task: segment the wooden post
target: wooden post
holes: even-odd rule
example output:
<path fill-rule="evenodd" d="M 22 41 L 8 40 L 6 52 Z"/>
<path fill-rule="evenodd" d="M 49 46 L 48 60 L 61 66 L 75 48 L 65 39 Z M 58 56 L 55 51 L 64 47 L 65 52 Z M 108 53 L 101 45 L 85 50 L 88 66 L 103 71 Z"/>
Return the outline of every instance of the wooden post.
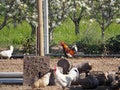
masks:
<path fill-rule="evenodd" d="M 40 56 L 44 56 L 44 41 L 43 28 L 43 18 L 42 5 L 42 0 L 38 0 L 38 26 L 37 39 L 37 43 L 38 53 L 36 53 Z"/>

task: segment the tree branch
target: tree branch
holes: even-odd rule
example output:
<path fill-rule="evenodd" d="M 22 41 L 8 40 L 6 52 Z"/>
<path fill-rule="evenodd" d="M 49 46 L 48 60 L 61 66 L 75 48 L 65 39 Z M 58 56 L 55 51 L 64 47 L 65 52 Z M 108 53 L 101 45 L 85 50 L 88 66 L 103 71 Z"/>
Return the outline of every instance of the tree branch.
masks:
<path fill-rule="evenodd" d="M 14 2 L 14 0 L 9 3 L 10 6 L 10 8 L 6 10 L 4 15 L 4 20 L 0 26 L 0 30 L 2 30 L 2 28 L 4 28 L 6 25 L 9 24 L 11 21 L 8 21 L 8 16 L 7 16 L 7 13 L 10 11 L 14 3 L 13 2 Z M 8 22 L 7 21 L 8 21 Z"/>

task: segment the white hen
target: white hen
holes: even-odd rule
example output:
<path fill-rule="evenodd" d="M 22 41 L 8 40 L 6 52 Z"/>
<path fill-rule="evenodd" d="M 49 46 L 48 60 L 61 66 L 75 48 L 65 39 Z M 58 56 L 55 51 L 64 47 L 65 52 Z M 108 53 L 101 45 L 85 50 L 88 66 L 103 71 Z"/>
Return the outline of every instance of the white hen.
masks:
<path fill-rule="evenodd" d="M 70 76 L 73 82 L 74 82 L 78 79 L 80 75 L 78 69 L 74 67 L 69 71 L 69 76 Z"/>
<path fill-rule="evenodd" d="M 11 45 L 9 50 L 5 50 L 0 52 L 0 56 L 6 58 L 10 58 L 12 55 L 14 49 L 15 48 Z"/>
<path fill-rule="evenodd" d="M 77 69 L 78 68 L 74 68 L 70 70 L 69 74 L 62 74 L 58 68 L 57 66 L 54 70 L 55 72 L 55 77 L 56 83 L 57 83 L 63 87 L 61 88 L 70 87 L 72 81 L 76 80 L 76 76 L 77 78 L 79 73 Z M 76 73 L 76 71 L 77 71 L 77 72 Z"/>

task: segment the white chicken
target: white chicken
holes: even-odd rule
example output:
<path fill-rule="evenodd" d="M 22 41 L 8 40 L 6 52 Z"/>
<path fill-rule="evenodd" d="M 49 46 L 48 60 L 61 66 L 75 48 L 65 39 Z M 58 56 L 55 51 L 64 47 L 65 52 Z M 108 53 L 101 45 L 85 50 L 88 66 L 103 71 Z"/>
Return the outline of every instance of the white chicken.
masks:
<path fill-rule="evenodd" d="M 5 50 L 0 52 L 0 56 L 4 58 L 10 58 L 12 55 L 14 49 L 15 48 L 11 45 L 9 50 Z"/>
<path fill-rule="evenodd" d="M 73 67 L 69 72 L 69 76 L 71 77 L 72 81 L 73 82 L 74 82 L 78 79 L 80 75 L 78 69 L 75 67 Z"/>
<path fill-rule="evenodd" d="M 49 80 L 50 78 L 51 72 L 50 72 L 46 74 L 42 77 L 34 82 L 32 88 L 38 88 L 47 86 L 49 84 Z"/>
<path fill-rule="evenodd" d="M 69 73 L 70 74 L 62 74 L 58 68 L 59 67 L 55 67 L 54 71 L 55 75 L 55 79 L 56 83 L 60 85 L 60 87 L 61 85 L 63 89 L 66 87 L 70 87 L 70 86 L 73 80 L 74 82 L 77 78 L 79 74 L 79 70 L 78 72 L 77 68 L 72 68 Z"/>

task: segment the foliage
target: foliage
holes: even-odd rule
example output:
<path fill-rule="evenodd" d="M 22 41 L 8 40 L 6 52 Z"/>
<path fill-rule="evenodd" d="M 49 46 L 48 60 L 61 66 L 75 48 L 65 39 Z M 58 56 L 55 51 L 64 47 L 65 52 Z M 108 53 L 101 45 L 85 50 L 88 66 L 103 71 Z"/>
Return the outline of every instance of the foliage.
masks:
<path fill-rule="evenodd" d="M 23 22 L 20 24 L 15 28 L 14 27 L 11 23 L 9 26 L 9 28 L 5 27 L 4 26 L 3 30 L 0 30 L 0 40 L 1 44 L 0 42 L 0 47 L 7 47 L 11 45 L 16 46 L 21 46 L 24 41 L 26 37 L 30 37 L 31 29 L 29 24 L 25 22 Z"/>
<path fill-rule="evenodd" d="M 6 26 L 10 27 L 11 23 L 14 27 L 19 26 L 17 25 L 23 22 L 23 21 L 27 21 L 29 23 L 32 28 L 33 29 L 35 29 L 32 27 L 36 25 L 37 16 L 36 12 L 37 13 L 36 5 L 35 0 L 1 0 L 0 3 L 0 7 L 1 11 L 0 13 L 0 17 L 2 17 L 2 19 L 0 21 L 0 30 L 4 30 L 2 29 Z M 34 34 L 33 31 L 32 34 Z M 35 31 L 35 30 L 31 30 L 34 31 Z"/>
<path fill-rule="evenodd" d="M 116 54 L 120 54 L 120 35 L 116 35 L 116 36 L 109 38 L 106 42 L 106 46 L 109 51 L 109 53 Z"/>
<path fill-rule="evenodd" d="M 50 37 L 49 38 L 51 42 L 53 39 L 53 34 L 54 28 L 55 28 L 60 25 L 61 25 L 61 21 L 62 22 L 67 18 L 68 14 L 68 9 L 69 7 L 67 2 L 69 1 L 67 0 L 48 0 L 48 7 L 49 11 L 48 9 L 49 13 L 49 33 Z"/>
<path fill-rule="evenodd" d="M 114 23 L 115 20 L 119 25 L 120 21 L 120 4 L 120 0 L 48 0 L 49 10 L 49 35 L 52 36 L 54 32 L 54 37 L 51 38 L 54 40 L 53 43 L 57 44 L 58 42 L 63 40 L 70 44 L 74 43 L 75 42 L 82 42 L 85 46 L 90 48 L 92 44 L 91 43 L 93 43 L 93 45 L 94 46 L 99 45 L 98 42 L 101 42 L 100 30 L 101 30 L 102 40 L 103 44 L 105 45 L 105 41 L 108 37 L 105 35 L 110 34 L 106 31 L 109 30 L 109 31 L 110 32 L 117 30 L 119 32 L 117 29 L 113 29 L 112 25 L 110 24 Z M 0 11 L 1 9 L 0 16 L 0 30 L 4 30 L 4 28 L 6 29 L 5 25 L 6 26 L 9 28 L 11 28 L 11 24 L 15 25 L 13 26 L 15 27 L 21 23 L 21 25 L 24 20 L 26 21 L 31 25 L 32 29 L 36 29 L 35 26 L 37 26 L 37 16 L 38 18 L 37 11 L 37 0 L 1 0 L 0 3 Z M 8 37 L 3 39 L 4 38 L 0 39 L 1 41 L 4 40 L 5 42 L 12 43 L 20 44 L 25 40 L 26 45 L 27 44 L 27 40 L 26 39 L 22 39 L 25 37 L 21 34 L 21 36 L 18 30 L 18 33 L 16 35 L 20 36 L 13 39 L 9 38 L 8 39 L 9 35 L 10 34 L 6 33 L 2 35 L 8 35 Z M 73 34 L 76 29 L 76 26 L 78 31 L 76 33 L 80 32 L 79 31 L 79 27 L 81 29 L 81 33 L 75 36 L 74 34 Z M 72 24 L 71 21 L 65 21 L 67 17 L 69 16 L 70 17 L 73 22 Z M 85 21 L 85 20 L 86 17 L 88 23 L 81 24 Z M 95 35 L 100 39 L 97 39 L 91 36 L 95 36 Z M 96 24 L 94 25 L 90 25 L 95 23 L 97 22 L 98 23 L 96 28 Z M 112 33 L 111 33 L 109 37 L 114 36 Z M 62 25 L 62 22 L 64 22 L 64 20 L 66 23 Z M 87 34 L 83 32 L 87 32 L 89 34 Z M 101 43 L 100 46 L 98 46 L 98 48 L 101 47 Z M 95 43 L 94 44 L 95 40 L 97 43 Z M 3 36 L 1 35 L 1 37 L 5 37 Z M 65 26 L 68 25 L 70 26 Z M 98 33 L 93 33 L 96 32 Z M 30 42 L 32 41 L 31 39 Z M 90 23 L 89 21 L 90 19 Z M 75 23 L 75 27 L 74 25 Z M 99 24 L 99 28 L 98 26 Z"/>
<path fill-rule="evenodd" d="M 26 54 L 35 54 L 36 50 L 35 40 L 35 36 L 31 36 L 33 37 L 26 38 L 26 39 L 23 44 L 23 53 Z"/>
<path fill-rule="evenodd" d="M 79 33 L 79 25 L 78 21 L 79 23 L 82 17 L 85 16 L 91 15 L 91 17 L 96 19 L 96 20 L 100 25 L 101 29 L 102 28 L 104 24 L 104 29 L 109 26 L 109 25 L 112 21 L 113 18 L 118 18 L 119 21 L 119 10 L 120 6 L 119 4 L 119 0 L 83 0 L 48 0 L 49 14 L 49 34 L 52 38 L 52 34 L 54 30 L 54 28 L 61 24 L 67 17 L 68 15 L 74 23 L 75 25 L 75 32 L 78 33 Z M 14 26 L 17 26 L 17 24 L 23 22 L 21 21 L 26 20 L 31 26 L 34 32 L 36 32 L 35 31 L 37 24 L 37 16 L 38 18 L 37 11 L 37 0 L 1 0 L 0 3 L 0 7 L 1 11 L 0 13 L 0 17 L 2 17 L 1 21 L 0 22 L 0 29 L 1 29 L 5 26 L 10 24 L 8 23 L 13 23 Z"/>
<path fill-rule="evenodd" d="M 103 54 L 105 50 L 105 42 L 104 38 L 105 34 L 105 31 L 110 25 L 114 20 L 115 19 L 119 16 L 120 16 L 120 12 L 119 7 L 120 9 L 120 3 L 119 5 L 120 1 L 120 0 L 89 0 L 88 6 L 91 7 L 90 13 L 92 18 L 94 18 L 99 25 L 101 29 L 101 33 L 103 48 Z"/>
<path fill-rule="evenodd" d="M 93 24 L 92 22 L 90 26 L 89 24 L 85 26 L 87 27 L 83 29 L 85 29 L 82 34 L 84 35 L 80 38 L 78 38 L 80 39 L 76 41 L 76 43 L 78 47 L 80 52 L 84 52 L 86 54 L 101 54 L 102 53 L 101 46 L 102 48 L 101 40 L 99 32 L 99 28 L 97 24 L 97 23 L 94 22 Z M 88 22 L 86 24 L 90 22 L 88 20 Z"/>
<path fill-rule="evenodd" d="M 75 35 L 79 34 L 80 33 L 79 28 L 79 26 L 81 19 L 84 17 L 82 16 L 86 17 L 86 15 L 89 16 L 86 14 L 89 14 L 89 10 L 92 8 L 88 8 L 87 4 L 85 3 L 88 3 L 89 0 L 72 0 L 74 1 L 70 0 L 69 1 L 68 3 L 70 4 L 68 4 L 70 8 L 69 9 L 69 16 L 73 22 L 75 26 Z"/>
<path fill-rule="evenodd" d="M 53 43 L 55 45 L 59 45 L 60 40 L 61 41 L 64 41 L 69 45 L 77 44 L 78 48 L 80 52 L 95 54 L 101 54 L 102 52 L 102 47 L 101 32 L 100 34 L 101 30 L 97 22 L 94 20 L 91 22 L 90 20 L 82 19 L 81 24 L 80 22 L 81 32 L 80 34 L 76 36 L 72 33 L 74 33 L 74 27 L 75 29 L 73 22 L 72 23 L 71 19 L 67 18 L 69 19 L 65 20 L 65 22 L 61 23 L 63 24 L 55 28 L 53 35 L 54 35 L 53 40 L 52 44 Z M 107 28 L 105 35 L 105 40 L 107 40 L 111 37 L 118 35 L 120 32 L 120 25 L 119 25 L 115 23 L 114 23 L 110 25 L 111 26 Z"/>

